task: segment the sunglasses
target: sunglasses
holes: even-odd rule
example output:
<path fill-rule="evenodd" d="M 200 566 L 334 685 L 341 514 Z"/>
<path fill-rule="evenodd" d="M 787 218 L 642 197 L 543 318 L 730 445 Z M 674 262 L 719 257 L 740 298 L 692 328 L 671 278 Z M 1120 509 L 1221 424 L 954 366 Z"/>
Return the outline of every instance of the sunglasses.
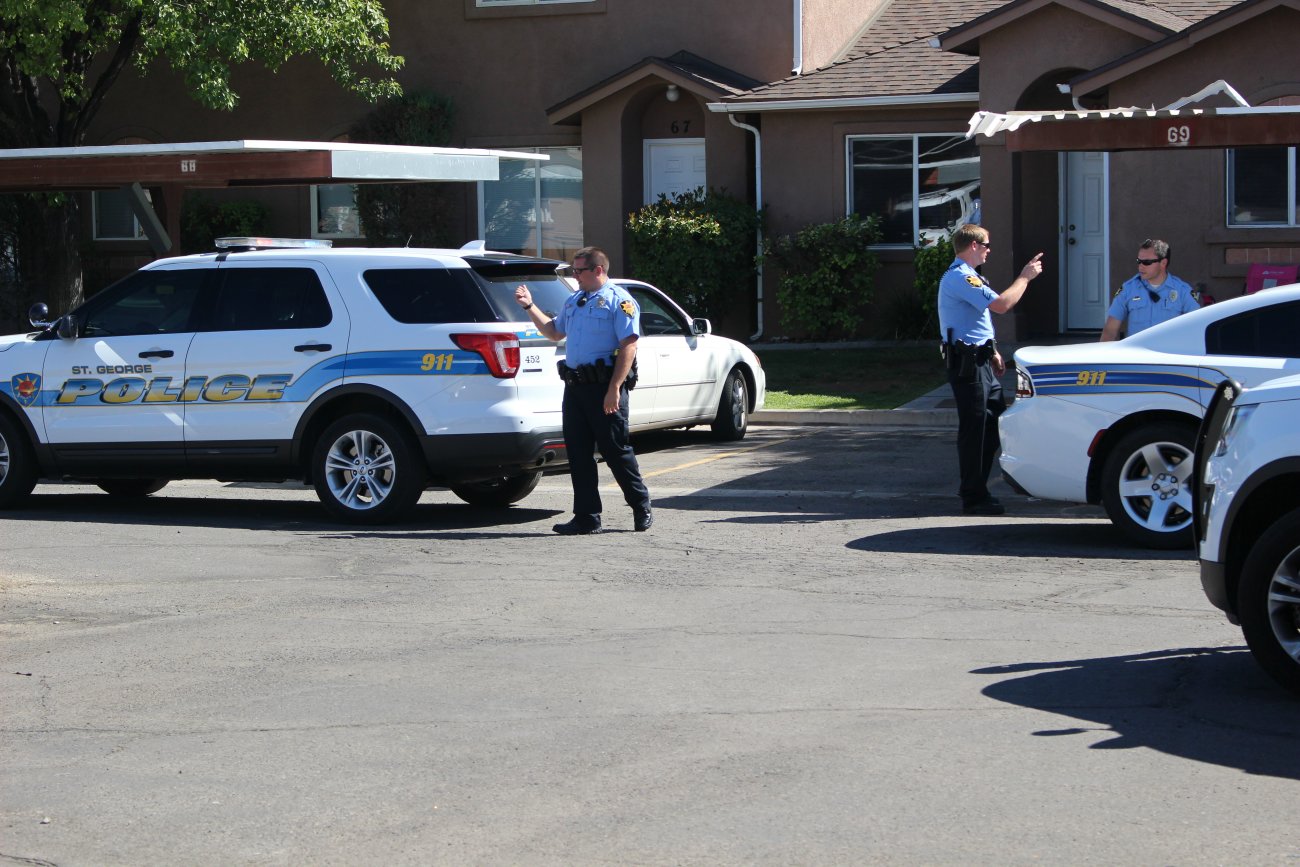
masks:
<path fill-rule="evenodd" d="M 574 274 L 578 274 L 587 271 L 593 271 L 599 266 L 591 266 L 583 267 L 571 266 L 571 269 Z"/>
<path fill-rule="evenodd" d="M 982 248 L 986 250 L 991 250 L 991 243 L 985 242 L 976 241 L 975 244 Z"/>
<path fill-rule="evenodd" d="M 1162 261 L 1162 258 L 1137 258 L 1136 260 L 1137 264 L 1144 266 L 1150 266 Z"/>

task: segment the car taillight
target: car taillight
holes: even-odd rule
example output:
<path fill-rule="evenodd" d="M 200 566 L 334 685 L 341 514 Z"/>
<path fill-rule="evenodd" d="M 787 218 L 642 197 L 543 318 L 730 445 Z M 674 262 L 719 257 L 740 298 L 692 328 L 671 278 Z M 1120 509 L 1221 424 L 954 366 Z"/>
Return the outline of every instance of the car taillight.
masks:
<path fill-rule="evenodd" d="M 1034 397 L 1034 389 L 1032 379 L 1025 369 L 1018 366 L 1016 368 L 1016 399 Z"/>
<path fill-rule="evenodd" d="M 452 339 L 460 348 L 480 354 L 487 364 L 492 375 L 497 378 L 514 378 L 520 369 L 520 346 L 517 335 L 510 333 L 464 333 L 451 335 Z"/>

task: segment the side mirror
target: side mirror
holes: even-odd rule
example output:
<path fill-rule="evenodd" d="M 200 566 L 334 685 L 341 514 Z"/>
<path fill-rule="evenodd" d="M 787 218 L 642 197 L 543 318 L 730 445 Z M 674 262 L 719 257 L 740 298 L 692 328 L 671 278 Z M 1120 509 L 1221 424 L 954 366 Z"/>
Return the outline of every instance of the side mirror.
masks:
<path fill-rule="evenodd" d="M 47 304 L 43 302 L 37 302 L 30 307 L 27 313 L 30 324 L 34 327 L 42 329 L 46 329 L 50 327 L 51 323 L 49 320 L 49 309 Z"/>
<path fill-rule="evenodd" d="M 57 335 L 63 339 L 74 339 L 78 336 L 79 328 L 79 324 L 73 314 L 66 314 L 58 320 L 55 326 Z"/>
<path fill-rule="evenodd" d="M 712 332 L 710 319 L 704 318 L 694 318 L 691 323 L 691 333 L 694 335 L 706 335 Z"/>

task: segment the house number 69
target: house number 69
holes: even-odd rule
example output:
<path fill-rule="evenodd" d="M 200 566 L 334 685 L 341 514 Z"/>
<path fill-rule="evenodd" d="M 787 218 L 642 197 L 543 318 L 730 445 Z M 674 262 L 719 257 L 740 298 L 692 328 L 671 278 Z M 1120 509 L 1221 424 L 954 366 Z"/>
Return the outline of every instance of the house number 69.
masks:
<path fill-rule="evenodd" d="M 1167 130 L 1167 137 L 1169 145 L 1180 146 L 1187 146 L 1190 142 L 1190 128 L 1185 124 L 1180 126 L 1170 126 Z"/>

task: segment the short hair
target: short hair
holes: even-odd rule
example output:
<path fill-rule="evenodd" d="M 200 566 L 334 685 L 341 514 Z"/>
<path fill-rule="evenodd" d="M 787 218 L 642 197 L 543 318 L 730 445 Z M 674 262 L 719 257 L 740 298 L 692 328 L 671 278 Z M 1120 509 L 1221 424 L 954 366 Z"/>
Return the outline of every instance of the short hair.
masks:
<path fill-rule="evenodd" d="M 1155 239 L 1146 239 L 1140 246 L 1141 251 L 1149 249 L 1153 251 L 1157 259 L 1161 259 L 1169 261 L 1171 257 L 1171 249 L 1169 244 L 1163 240 Z"/>
<path fill-rule="evenodd" d="M 987 244 L 989 234 L 984 228 L 978 225 L 969 223 L 961 226 L 953 233 L 951 240 L 955 254 L 961 254 L 977 243 Z"/>
<path fill-rule="evenodd" d="M 599 266 L 608 272 L 609 268 L 609 258 L 603 249 L 595 246 L 588 246 L 581 249 L 574 254 L 575 259 L 580 258 L 586 261 L 589 265 L 595 265 Z"/>

